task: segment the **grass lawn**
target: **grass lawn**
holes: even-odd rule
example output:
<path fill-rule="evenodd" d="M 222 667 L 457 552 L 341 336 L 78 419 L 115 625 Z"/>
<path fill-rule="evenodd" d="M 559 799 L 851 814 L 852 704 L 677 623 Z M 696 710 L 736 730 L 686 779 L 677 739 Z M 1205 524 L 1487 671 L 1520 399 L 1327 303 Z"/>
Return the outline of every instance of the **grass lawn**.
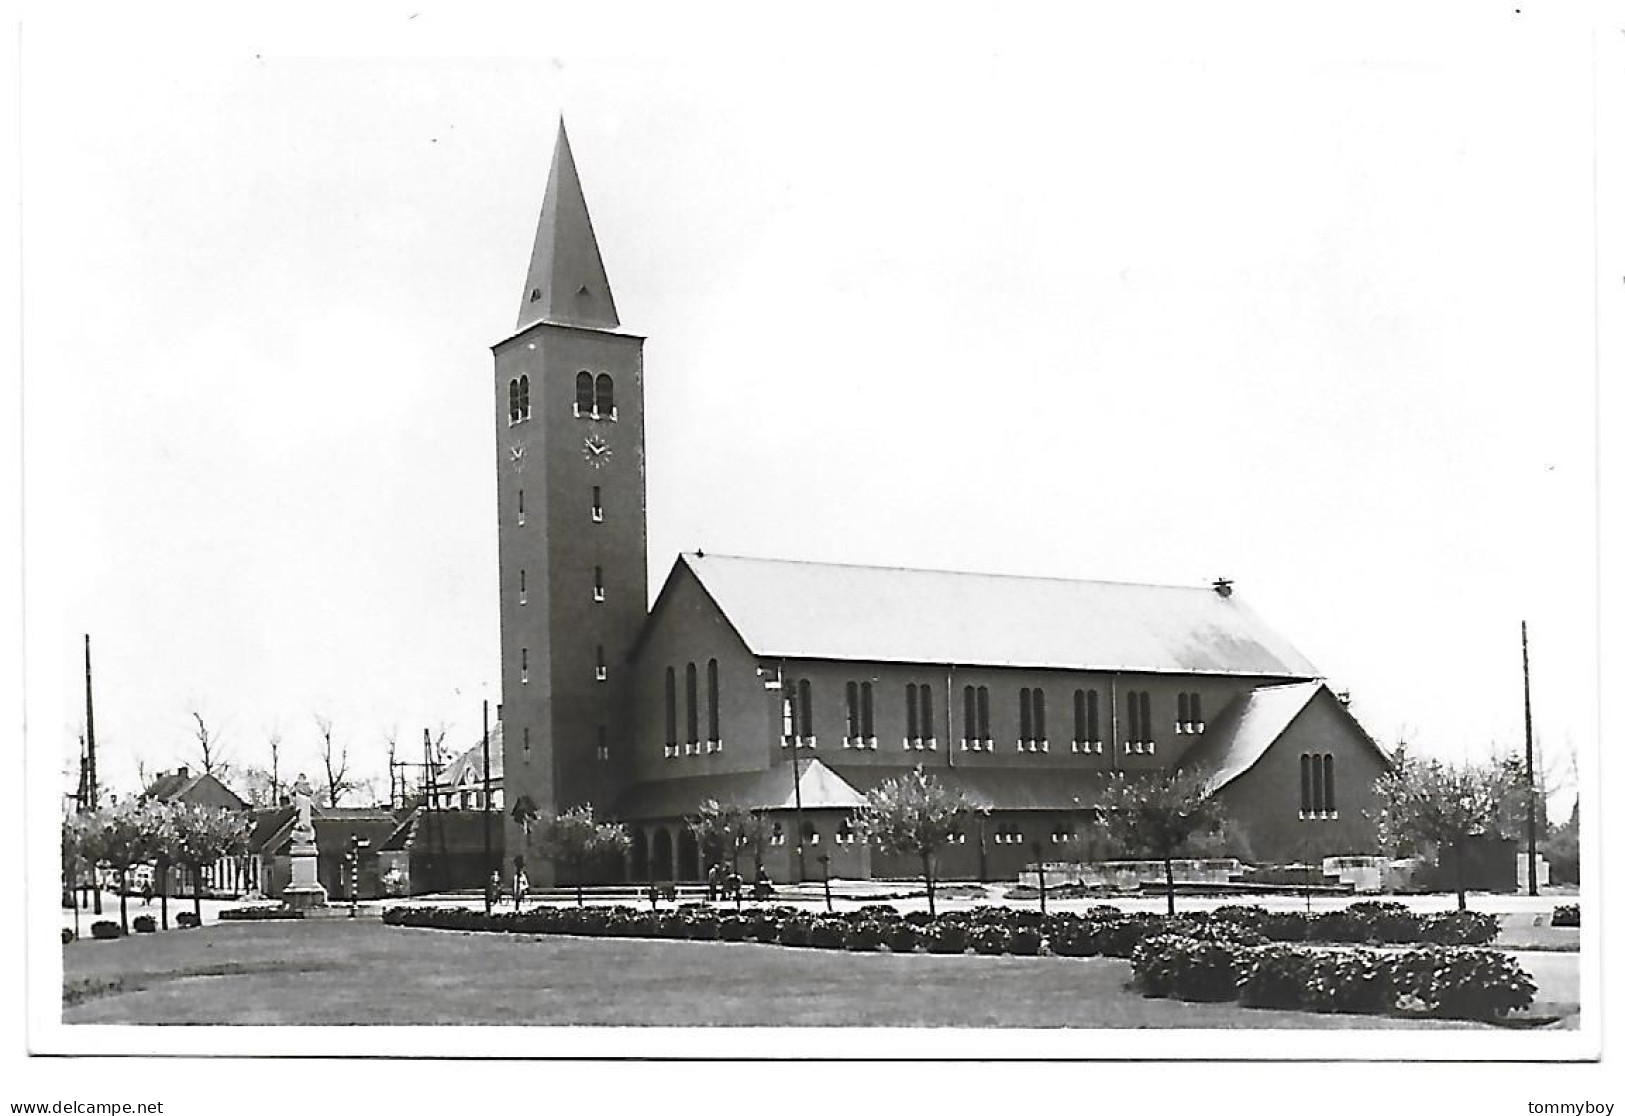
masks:
<path fill-rule="evenodd" d="M 226 924 L 101 942 L 84 940 L 64 945 L 64 1023 L 186 1024 L 905 1026 L 1072 1028 L 1461 1028 L 1479 1024 L 1301 1013 L 1146 999 L 1127 988 L 1130 966 L 1124 960 L 845 953 L 754 944 L 482 934 L 388 927 L 373 919 Z"/>

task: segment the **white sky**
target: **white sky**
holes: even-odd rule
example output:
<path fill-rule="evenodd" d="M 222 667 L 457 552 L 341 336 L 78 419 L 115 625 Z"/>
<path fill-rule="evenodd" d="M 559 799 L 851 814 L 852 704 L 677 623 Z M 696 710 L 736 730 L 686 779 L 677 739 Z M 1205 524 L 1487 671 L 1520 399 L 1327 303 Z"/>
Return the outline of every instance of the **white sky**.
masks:
<path fill-rule="evenodd" d="M 230 761 L 263 765 L 266 730 L 281 728 L 285 772 L 316 771 L 318 711 L 381 785 L 387 730 L 411 753 L 427 724 L 474 742 L 482 695 L 498 702 L 492 344 L 512 331 L 559 112 L 564 112 L 622 322 L 646 337 L 650 574 L 657 589 L 677 550 L 1173 583 L 1235 578 L 1239 594 L 1323 669 L 1376 737 L 1455 757 L 1523 742 L 1518 621 L 1531 624 L 1536 726 L 1568 809 L 1570 747 L 1589 756 L 1597 738 L 1592 43 L 1589 28 L 1499 5 L 1467 5 L 1427 19 L 1295 22 L 1291 10 L 1069 24 L 878 19 L 868 47 L 829 27 L 773 35 L 771 52 L 654 28 L 627 39 L 455 27 L 431 11 L 371 39 L 236 28 L 177 43 L 152 26 L 28 25 L 22 53 L 28 719 L 34 755 L 71 757 L 82 718 L 81 633 L 93 634 L 103 784 L 133 790 L 136 756 L 156 770 L 188 760 L 192 707 L 221 728 Z"/>

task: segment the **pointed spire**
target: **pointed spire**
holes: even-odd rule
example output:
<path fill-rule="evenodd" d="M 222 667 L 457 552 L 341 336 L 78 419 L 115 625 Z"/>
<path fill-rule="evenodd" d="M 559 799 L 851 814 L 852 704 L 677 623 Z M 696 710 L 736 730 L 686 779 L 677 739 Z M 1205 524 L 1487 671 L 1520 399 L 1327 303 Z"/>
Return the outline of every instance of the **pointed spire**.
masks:
<path fill-rule="evenodd" d="M 564 125 L 561 117 L 552 162 L 517 323 L 519 330 L 541 321 L 613 330 L 620 325 Z"/>

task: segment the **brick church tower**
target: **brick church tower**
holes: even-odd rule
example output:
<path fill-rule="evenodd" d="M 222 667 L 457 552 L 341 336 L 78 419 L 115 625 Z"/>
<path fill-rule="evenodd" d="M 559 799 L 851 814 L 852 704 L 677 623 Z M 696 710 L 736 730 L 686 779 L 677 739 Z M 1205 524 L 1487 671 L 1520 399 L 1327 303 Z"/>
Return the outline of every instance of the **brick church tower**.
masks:
<path fill-rule="evenodd" d="M 502 723 L 506 878 L 514 856 L 523 855 L 532 882 L 546 883 L 546 865 L 536 851 L 536 837 L 515 820 L 515 810 L 528 806 L 541 818 L 588 801 L 602 814 L 611 806 L 629 768 L 631 730 L 627 657 L 647 615 L 642 339 L 619 331 L 619 321 L 566 134 L 561 120 L 515 333 L 494 346 L 499 523 Z"/>

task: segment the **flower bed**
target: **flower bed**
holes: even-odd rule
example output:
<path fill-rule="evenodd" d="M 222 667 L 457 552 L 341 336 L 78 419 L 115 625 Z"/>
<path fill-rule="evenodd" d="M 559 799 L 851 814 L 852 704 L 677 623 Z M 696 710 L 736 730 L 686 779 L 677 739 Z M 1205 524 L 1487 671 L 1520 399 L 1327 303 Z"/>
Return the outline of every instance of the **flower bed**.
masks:
<path fill-rule="evenodd" d="M 1578 904 L 1563 904 L 1555 906 L 1550 921 L 1551 927 L 1577 927 L 1581 926 L 1580 917 L 1580 909 Z"/>
<path fill-rule="evenodd" d="M 497 932 L 760 942 L 796 947 L 911 952 L 1130 957 L 1143 939 L 1171 933 L 1234 947 L 1256 947 L 1275 942 L 1483 945 L 1493 941 L 1500 927 L 1496 917 L 1472 912 L 1420 915 L 1391 903 L 1355 903 L 1346 910 L 1321 914 L 1274 912 L 1251 906 L 1231 906 L 1174 916 L 1146 913 L 1127 914 L 1111 906 L 1095 906 L 1080 914 L 1065 912 L 1043 915 L 1030 910 L 985 906 L 946 912 L 933 920 L 923 912 L 900 913 L 888 904 L 869 904 L 841 914 L 817 914 L 789 906 L 751 907 L 735 913 L 696 903 L 657 911 L 619 906 L 539 907 L 519 912 L 486 913 L 462 908 L 397 907 L 385 912 L 384 921 L 391 925 Z M 224 912 L 222 918 L 297 917 L 274 908 L 242 908 L 240 913 Z"/>
<path fill-rule="evenodd" d="M 1136 983 L 1145 995 L 1204 1001 L 1238 1000 L 1243 1006 L 1324 1012 L 1380 1014 L 1423 1014 L 1446 1018 L 1494 1020 L 1529 1007 L 1536 986 L 1516 960 L 1500 951 L 1478 947 L 1425 945 L 1390 951 L 1370 949 L 1330 950 L 1287 944 L 1247 945 L 1216 938 L 1203 939 L 1175 933 L 1147 937 L 1136 947 L 1132 960 Z"/>
<path fill-rule="evenodd" d="M 132 928 L 137 933 L 152 933 L 156 931 L 157 927 L 155 919 L 150 915 L 143 914 L 138 916 L 132 920 Z"/>
<path fill-rule="evenodd" d="M 278 906 L 254 906 L 250 907 L 221 909 L 218 916 L 221 921 L 245 921 L 299 919 L 305 917 L 302 910 Z"/>

